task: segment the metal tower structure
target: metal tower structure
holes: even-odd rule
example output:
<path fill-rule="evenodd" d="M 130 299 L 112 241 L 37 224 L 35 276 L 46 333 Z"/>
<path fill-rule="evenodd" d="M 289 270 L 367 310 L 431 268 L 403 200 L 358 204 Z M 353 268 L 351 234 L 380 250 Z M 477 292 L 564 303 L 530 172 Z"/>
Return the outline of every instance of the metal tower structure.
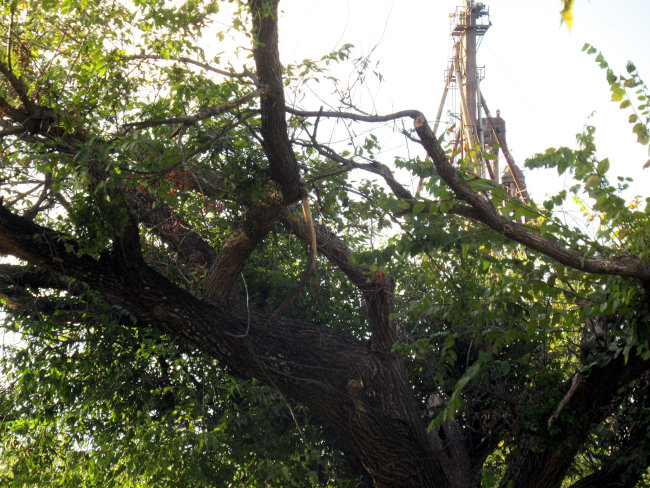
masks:
<path fill-rule="evenodd" d="M 477 66 L 477 50 L 484 35 L 491 25 L 488 8 L 483 3 L 477 3 L 473 0 L 465 0 L 463 5 L 457 7 L 454 13 L 450 14 L 451 34 L 453 41 L 453 51 L 445 77 L 445 85 L 433 129 L 437 133 L 450 88 L 457 91 L 460 104 L 455 115 L 460 122 L 452 154 L 451 161 L 458 155 L 474 164 L 474 169 L 477 174 L 503 184 L 511 194 L 527 202 L 528 198 L 523 174 L 509 152 L 506 140 L 506 125 L 497 110 L 496 117 L 492 117 L 480 88 L 480 83 L 484 76 L 484 68 Z M 506 164 L 504 170 L 500 174 L 498 146 L 503 154 Z M 491 152 L 496 157 L 490 161 L 484 158 L 485 152 Z"/>

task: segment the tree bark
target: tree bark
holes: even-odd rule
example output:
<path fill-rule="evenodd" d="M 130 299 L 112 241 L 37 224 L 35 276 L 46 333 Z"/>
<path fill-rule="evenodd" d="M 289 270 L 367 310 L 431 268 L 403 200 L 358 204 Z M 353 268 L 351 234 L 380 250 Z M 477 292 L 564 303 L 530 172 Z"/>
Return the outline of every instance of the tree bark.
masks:
<path fill-rule="evenodd" d="M 8 253 L 49 271 L 79 280 L 108 295 L 120 299 L 168 333 L 181 338 L 246 377 L 255 377 L 277 388 L 289 397 L 301 402 L 336 431 L 350 445 L 378 486 L 431 487 L 450 486 L 427 436 L 400 358 L 396 354 L 373 351 L 366 343 L 327 328 L 282 318 L 271 327 L 264 326 L 269 316 L 253 310 L 227 310 L 202 301 L 175 285 L 146 265 L 130 267 L 132 261 L 121 256 L 123 250 L 119 248 L 96 259 L 75 254 L 73 240 L 11 213 L 0 206 L 0 252 Z"/>
<path fill-rule="evenodd" d="M 627 360 L 621 355 L 612 359 L 602 366 L 596 365 L 589 370 L 574 390 L 557 418 L 556 423 L 545 432 L 542 426 L 537 426 L 541 433 L 523 432 L 520 437 L 518 447 L 508 459 L 508 469 L 500 487 L 514 486 L 525 488 L 559 488 L 567 471 L 573 462 L 574 457 L 582 446 L 590 429 L 598 422 L 603 420 L 621 400 L 616 398 L 621 395 L 620 390 L 650 369 L 650 360 L 641 358 L 635 352 L 631 352 Z"/>
<path fill-rule="evenodd" d="M 116 194 L 136 210 L 119 234 L 113 236 L 113 247 L 95 258 L 79 254 L 74 239 L 18 216 L 0 204 L 0 252 L 14 255 L 48 273 L 23 273 L 15 284 L 0 276 L 0 293 L 20 306 L 48 312 L 53 303 L 38 300 L 23 287 L 63 287 L 69 282 L 58 277 L 73 278 L 104 294 L 105 300 L 121 302 L 143 324 L 151 323 L 211 356 L 242 376 L 257 378 L 303 404 L 335 430 L 350 446 L 379 487 L 463 487 L 480 485 L 479 474 L 488 449 L 472 452 L 466 425 L 448 421 L 428 435 L 401 356 L 391 351 L 398 335 L 390 318 L 394 295 L 394 281 L 383 271 L 349 265 L 350 252 L 343 241 L 323 227 L 291 217 L 287 209 L 308 194 L 287 131 L 286 112 L 304 116 L 328 116 L 374 122 L 413 117 L 418 135 L 444 181 L 465 204 L 454 206 L 450 211 L 481 222 L 505 236 L 579 270 L 638 278 L 650 290 L 650 264 L 639 260 L 584 256 L 535 233 L 532 229 L 500 215 L 487 199 L 464 183 L 451 165 L 420 112 L 405 111 L 385 116 L 298 111 L 285 107 L 283 77 L 278 51 L 278 0 L 250 0 L 258 89 L 238 99 L 188 117 L 176 117 L 133 123 L 130 127 L 142 128 L 171 123 L 190 125 L 260 97 L 261 138 L 274 186 L 266 197 L 252 206 L 231 232 L 220 252 L 215 251 L 166 207 L 153 208 L 147 196 Z M 365 342 L 324 327 L 280 317 L 269 327 L 269 315 L 241 307 L 226 298 L 251 253 L 278 219 L 292 232 L 311 245 L 314 231 L 319 250 L 352 281 L 363 297 L 372 340 Z M 583 384 L 578 384 L 556 418 L 557 428 L 574 430 L 576 442 L 556 437 L 557 443 L 539 445 L 529 431 L 520 435 L 503 482 L 526 488 L 557 488 L 593 424 L 609 412 L 619 390 L 650 367 L 650 363 L 631 353 L 627 365 L 621 356 L 602 366 L 592 367 Z M 136 217 L 176 251 L 181 262 L 209 267 L 204 301 L 186 291 L 147 265 L 142 254 Z M 0 108 L 31 136 L 38 135 L 52 141 L 52 148 L 69 154 L 76 151 L 74 144 L 55 146 L 59 134 L 47 132 L 56 121 L 53 110 L 30 101 L 27 86 L 0 62 L 0 70 L 24 103 L 20 111 L 0 99 Z M 344 165 L 369 171 L 382 177 L 398 199 L 416 200 L 380 163 L 361 164 L 342 158 L 333 158 Z M 602 472 L 584 480 L 584 487 L 596 480 L 609 483 L 613 473 Z M 63 135 L 78 143 L 86 139 L 85 130 Z M 579 422 L 567 421 L 563 415 L 572 410 L 583 414 Z M 97 169 L 103 166 L 95 164 L 96 182 L 107 177 Z M 328 150 L 314 141 L 314 148 Z"/>
<path fill-rule="evenodd" d="M 268 160 L 272 178 L 279 183 L 286 203 L 292 203 L 306 195 L 306 188 L 300 177 L 297 161 L 287 135 L 287 125 L 285 115 L 284 87 L 278 49 L 278 0 L 251 0 L 250 5 L 253 24 L 253 51 L 259 82 L 262 89 L 261 102 L 261 131 L 263 148 Z"/>

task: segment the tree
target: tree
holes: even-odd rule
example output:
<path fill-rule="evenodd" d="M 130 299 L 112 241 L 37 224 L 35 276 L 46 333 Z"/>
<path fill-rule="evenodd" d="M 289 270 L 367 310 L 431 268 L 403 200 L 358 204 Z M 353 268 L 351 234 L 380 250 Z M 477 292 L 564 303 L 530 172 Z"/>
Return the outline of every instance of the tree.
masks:
<path fill-rule="evenodd" d="M 175 8 L 160 0 L 127 3 L 86 0 L 29 2 L 16 0 L 3 4 L 0 102 L 3 204 L 0 208 L 0 253 L 16 258 L 1 265 L 0 283 L 7 328 L 21 333 L 23 343 L 4 352 L 2 477 L 5 484 L 189 486 L 344 484 L 387 486 L 497 486 L 538 487 L 637 486 L 648 464 L 650 361 L 648 311 L 650 303 L 649 202 L 626 202 L 619 194 L 626 182 L 609 183 L 609 161 L 597 159 L 592 127 L 578 137 L 579 149 L 552 149 L 529 160 L 529 167 L 554 167 L 575 177 L 575 186 L 541 205 L 520 202 L 499 186 L 474 175 L 468 162 L 453 165 L 420 111 L 371 116 L 358 110 L 303 110 L 286 103 L 285 92 L 323 74 L 325 66 L 348 60 L 350 46 L 299 66 L 281 66 L 278 53 L 277 0 L 241 1 L 228 35 L 246 37 L 256 68 L 224 68 L 199 45 L 219 4 L 194 0 Z M 347 152 L 321 139 L 318 129 L 333 119 L 353 124 L 389 123 L 425 150 L 430 159 L 398 158 L 392 164 L 424 180 L 423 196 L 414 196 L 378 157 L 379 137 L 352 137 Z M 648 93 L 631 63 L 625 76 L 616 77 L 599 54 L 615 99 L 636 110 L 630 119 L 641 143 L 648 143 Z M 583 201 L 590 218 L 601 225 L 590 235 L 562 224 L 552 212 L 572 192 Z M 350 173 L 372 175 L 355 184 Z"/>

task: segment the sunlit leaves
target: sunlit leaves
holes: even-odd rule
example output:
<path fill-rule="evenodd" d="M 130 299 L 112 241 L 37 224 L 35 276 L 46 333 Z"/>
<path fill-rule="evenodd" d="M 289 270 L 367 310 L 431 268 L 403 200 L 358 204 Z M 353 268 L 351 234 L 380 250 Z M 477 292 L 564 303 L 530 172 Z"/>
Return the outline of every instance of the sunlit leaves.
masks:
<path fill-rule="evenodd" d="M 609 181 L 608 172 L 611 164 L 607 158 L 597 159 L 595 149 L 595 128 L 587 126 L 584 133 L 578 136 L 578 141 L 581 147 L 576 152 L 567 148 L 551 149 L 528 160 L 526 164 L 529 168 L 541 167 L 556 168 L 559 174 L 568 171 L 579 184 L 572 186 L 569 190 L 581 202 L 586 195 L 589 199 L 589 203 L 583 206 L 586 213 L 588 206 L 597 213 L 601 222 L 601 229 L 596 233 L 601 243 L 622 250 L 641 249 L 645 244 L 647 237 L 645 232 L 637 232 L 643 225 L 644 217 L 635 206 L 628 206 L 620 194 L 629 186 L 625 178 L 619 176 L 617 184 L 613 184 Z M 573 238 L 558 227 L 554 234 L 564 234 L 572 240 L 580 239 L 588 242 L 589 238 L 577 230 L 572 231 Z M 563 198 L 554 197 L 544 203 L 545 208 L 551 210 L 562 202 L 568 193 L 565 189 Z M 633 232 L 633 228 L 638 230 Z"/>
<path fill-rule="evenodd" d="M 589 54 L 596 54 L 595 60 L 602 69 L 606 70 L 606 76 L 612 96 L 612 101 L 619 102 L 622 109 L 628 109 L 634 111 L 629 117 L 629 121 L 632 126 L 632 131 L 637 137 L 638 142 L 644 145 L 650 144 L 650 100 L 647 86 L 640 77 L 636 68 L 633 62 L 629 61 L 626 66 L 626 75 L 616 76 L 605 59 L 602 53 L 598 52 L 596 48 L 586 43 L 582 49 Z"/>
<path fill-rule="evenodd" d="M 308 438 L 299 438 L 290 414 L 277 393 L 266 387 L 234 378 L 211 360 L 150 328 L 135 329 L 118 325 L 121 314 L 107 306 L 101 314 L 96 308 L 83 328 L 78 324 L 63 325 L 71 301 L 60 297 L 60 309 L 50 320 L 17 318 L 27 341 L 14 350 L 4 349 L 0 361 L 0 370 L 6 382 L 0 396 L 0 437 L 3 443 L 0 477 L 5 485 L 98 486 L 140 486 L 152 487 L 245 484 L 249 486 L 304 486 L 327 479 L 336 464 L 336 474 L 345 480 L 345 460 L 334 442 L 323 444 L 329 434 L 310 422 L 309 413 L 298 407 L 295 412 Z"/>
<path fill-rule="evenodd" d="M 571 30 L 572 25 L 573 21 L 573 0 L 562 0 L 563 6 L 561 13 L 562 22 L 566 22 L 568 30 Z"/>
<path fill-rule="evenodd" d="M 260 119 L 256 100 L 206 118 L 191 117 L 253 91 L 253 74 L 220 68 L 221 46 L 210 52 L 197 47 L 203 33 L 224 40 L 228 29 L 213 33 L 218 2 L 142 0 L 127 3 L 66 0 L 62 2 L 13 2 L 16 23 L 3 37 L 14 39 L 3 58 L 27 85 L 27 94 L 3 84 L 0 93 L 15 107 L 27 97 L 56 108 L 57 129 L 32 144 L 30 137 L 8 137 L 4 146 L 0 183 L 15 197 L 6 204 L 15 211 L 28 211 L 38 192 L 19 199 L 17 187 L 52 185 L 52 206 L 35 218 L 72 237 L 63 244 L 66 251 L 106 257 L 131 214 L 126 194 L 146 198 L 152 214 L 164 206 L 165 222 L 139 227 L 146 263 L 200 298 L 207 266 L 177 261 L 174 248 L 157 230 L 193 229 L 208 246 L 218 250 L 249 207 L 274 190 L 259 137 Z M 476 212 L 449 190 L 428 159 L 398 156 L 385 167 L 381 133 L 357 132 L 349 126 L 350 142 L 338 156 L 315 144 L 317 130 L 330 122 L 295 116 L 289 118 L 290 136 L 317 221 L 336 231 L 351 249 L 348 265 L 362 267 L 369 284 L 386 271 L 396 278 L 392 319 L 399 340 L 393 350 L 402 354 L 426 423 L 437 428 L 448 418 L 465 420 L 469 430 L 511 440 L 514 426 L 543 425 L 562 395 L 559 386 L 571 373 L 641 346 L 647 331 L 638 311 L 642 291 L 637 283 L 616 277 L 585 275 L 511 242 L 502 233 L 468 218 Z M 298 436 L 287 406 L 276 392 L 234 376 L 194 350 L 152 328 L 136 311 L 127 314 L 122 303 L 65 282 L 61 293 L 23 289 L 34 300 L 49 299 L 48 308 L 16 315 L 15 328 L 26 334 L 25 347 L 7 352 L 3 366 L 11 385 L 0 405 L 1 428 L 11 449 L 2 460 L 16 483 L 53 485 L 53 480 L 90 487 L 103 474 L 104 483 L 127 486 L 294 486 L 356 483 L 356 476 L 337 440 L 300 407 L 290 404 L 305 435 Z M 648 207 L 642 212 L 642 199 L 625 202 L 620 195 L 628 181 L 611 182 L 610 162 L 597 154 L 593 127 L 586 126 L 575 149 L 551 149 L 529 161 L 529 168 L 546 167 L 573 179 L 572 186 L 539 205 L 514 198 L 502 185 L 477 176 L 470 160 L 454 163 L 464 186 L 518 227 L 587 257 L 648 259 Z M 249 257 L 237 283 L 249 309 L 273 311 L 294 287 L 304 267 L 305 245 L 278 223 Z M 319 259 L 318 268 L 327 278 L 318 297 L 308 292 L 297 298 L 287 315 L 367 340 L 369 332 L 359 291 L 331 264 Z M 599 53 L 595 60 L 606 72 L 613 100 L 628 112 L 632 129 L 641 143 L 647 143 L 647 94 L 631 62 L 624 76 L 616 76 Z M 282 76 L 298 104 L 305 82 L 333 81 L 330 67 L 349 58 L 350 45 L 317 59 L 286 66 Z M 606 355 L 596 347 L 586 323 L 606 314 L 616 317 Z M 575 228 L 555 213 L 572 196 L 592 226 Z M 417 198 L 393 184 L 407 174 L 424 182 Z M 240 3 L 229 28 L 248 35 L 245 7 Z M 353 61 L 361 82 L 370 68 L 368 57 Z M 562 16 L 570 28 L 572 2 L 567 1 Z M 498 460 L 511 446 L 506 442 L 491 457 Z M 350 107 L 349 92 L 341 90 L 342 103 Z M 361 166 L 375 175 L 360 177 Z"/>

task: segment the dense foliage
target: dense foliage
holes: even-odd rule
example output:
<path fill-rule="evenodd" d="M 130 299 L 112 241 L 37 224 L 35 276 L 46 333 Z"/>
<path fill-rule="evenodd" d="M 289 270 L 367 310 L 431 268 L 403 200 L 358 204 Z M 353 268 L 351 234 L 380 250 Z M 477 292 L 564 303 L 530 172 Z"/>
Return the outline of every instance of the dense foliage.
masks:
<path fill-rule="evenodd" d="M 46 0 L 12 0 L 0 5 L 0 254 L 0 294 L 5 342 L 0 359 L 0 485 L 7 486 L 366 486 L 551 487 L 646 486 L 650 461 L 650 198 L 626 199 L 627 177 L 610 178 L 610 162 L 597 154 L 593 126 L 578 135 L 576 148 L 552 148 L 526 161 L 530 171 L 543 167 L 570 174 L 574 185 L 544 202 L 521 202 L 499 185 L 476 176 L 469 161 L 448 165 L 448 156 L 418 111 L 372 116 L 352 107 L 350 93 L 335 90 L 345 111 L 308 110 L 286 104 L 282 94 L 326 83 L 330 67 L 350 62 L 350 46 L 296 66 L 280 66 L 277 50 L 277 2 Z M 633 64 L 619 77 L 592 46 L 584 47 L 606 71 L 613 98 L 626 111 L 640 144 L 648 145 L 650 121 L 649 95 Z M 386 122 L 400 135 L 427 150 L 428 159 L 404 155 L 382 161 Z M 564 224 L 555 211 L 565 205 L 580 205 L 587 223 L 581 229 Z M 242 59 L 252 52 L 255 68 L 228 65 L 222 51 L 237 52 Z M 423 191 L 415 195 L 399 181 L 422 177 Z M 344 146 L 321 138 L 322 134 L 341 134 L 347 128 Z M 316 274 L 311 268 L 317 240 Z"/>

